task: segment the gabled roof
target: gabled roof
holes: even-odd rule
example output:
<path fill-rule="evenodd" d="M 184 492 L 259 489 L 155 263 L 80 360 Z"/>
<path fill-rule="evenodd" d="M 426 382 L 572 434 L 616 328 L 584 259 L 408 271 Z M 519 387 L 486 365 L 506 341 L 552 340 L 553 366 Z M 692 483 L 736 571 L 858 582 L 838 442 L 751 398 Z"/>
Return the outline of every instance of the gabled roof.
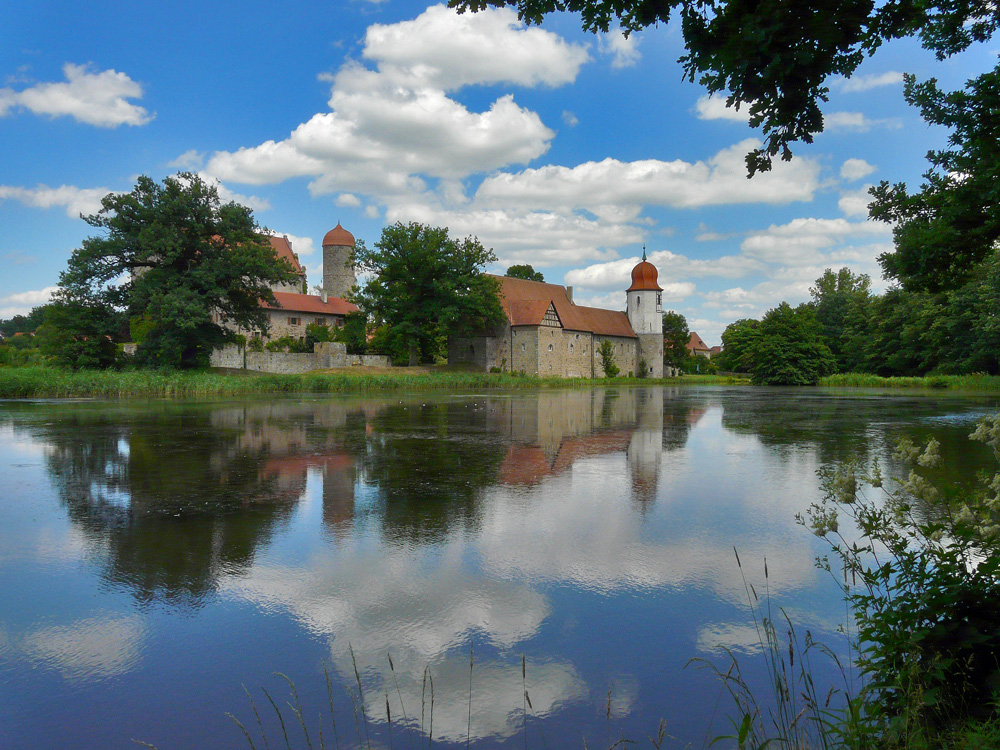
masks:
<path fill-rule="evenodd" d="M 688 342 L 687 347 L 689 351 L 702 351 L 709 352 L 710 349 L 700 336 L 695 332 L 690 332 L 689 342 Z"/>
<path fill-rule="evenodd" d="M 324 315 L 342 316 L 358 310 L 357 306 L 339 297 L 328 297 L 327 302 L 323 302 L 322 298 L 316 295 L 311 295 L 280 292 L 273 292 L 278 304 L 277 308 L 266 303 L 262 306 L 271 309 L 280 309 L 292 312 L 299 312 L 314 313 Z"/>
<path fill-rule="evenodd" d="M 501 286 L 501 303 L 511 326 L 539 326 L 551 303 L 564 329 L 593 333 L 598 335 L 637 338 L 624 312 L 575 305 L 570 299 L 564 286 L 495 275 Z"/>
<path fill-rule="evenodd" d="M 297 273 L 304 274 L 304 270 L 299 262 L 292 249 L 291 244 L 286 236 L 280 237 L 269 235 L 267 238 L 279 258 L 287 261 Z"/>

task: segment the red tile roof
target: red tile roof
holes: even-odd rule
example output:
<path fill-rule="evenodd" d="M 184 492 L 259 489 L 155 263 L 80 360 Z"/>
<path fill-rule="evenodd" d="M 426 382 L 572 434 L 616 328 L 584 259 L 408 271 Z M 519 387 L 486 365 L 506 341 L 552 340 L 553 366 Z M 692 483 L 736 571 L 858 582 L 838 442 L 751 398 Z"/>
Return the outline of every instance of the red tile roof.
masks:
<path fill-rule="evenodd" d="M 690 332 L 689 342 L 688 342 L 687 347 L 690 352 L 701 351 L 709 352 L 710 349 L 696 332 Z"/>
<path fill-rule="evenodd" d="M 278 303 L 278 307 L 274 307 L 265 303 L 263 306 L 270 309 L 281 309 L 293 312 L 300 312 L 313 313 L 337 316 L 342 316 L 358 310 L 357 306 L 341 298 L 329 296 L 327 302 L 323 302 L 321 297 L 314 295 L 310 295 L 291 293 L 275 292 L 274 295 Z"/>
<path fill-rule="evenodd" d="M 353 235 L 342 227 L 338 221 L 337 226 L 325 234 L 322 243 L 322 247 L 331 246 L 355 246 L 355 239 Z"/>
<path fill-rule="evenodd" d="M 278 258 L 286 260 L 298 274 L 303 274 L 304 270 L 293 252 L 290 241 L 285 237 L 272 236 L 267 237 Z"/>
<path fill-rule="evenodd" d="M 645 290 L 662 291 L 658 284 L 657 278 L 658 274 L 656 269 L 652 264 L 645 260 L 645 252 L 643 258 L 643 260 L 634 267 L 631 273 L 632 284 L 626 291 L 628 292 Z"/>
<path fill-rule="evenodd" d="M 569 298 L 565 286 L 531 281 L 503 276 L 496 276 L 501 285 L 501 302 L 511 326 L 533 326 L 540 325 L 549 305 L 553 306 L 564 329 L 594 333 L 598 335 L 637 338 L 624 312 L 575 305 Z"/>

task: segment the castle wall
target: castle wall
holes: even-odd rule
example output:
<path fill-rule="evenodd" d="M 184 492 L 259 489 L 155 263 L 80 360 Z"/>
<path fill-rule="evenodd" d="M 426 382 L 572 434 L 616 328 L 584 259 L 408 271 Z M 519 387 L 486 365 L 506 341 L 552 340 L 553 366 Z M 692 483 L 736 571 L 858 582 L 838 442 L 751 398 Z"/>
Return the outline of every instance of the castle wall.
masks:
<path fill-rule="evenodd" d="M 639 346 L 637 361 L 644 359 L 647 367 L 646 377 L 655 378 L 664 378 L 663 353 L 663 340 L 662 333 L 644 334 L 638 334 Z"/>
<path fill-rule="evenodd" d="M 614 362 L 619 369 L 619 374 L 623 376 L 634 375 L 637 369 L 638 357 L 638 339 L 608 336 L 594 336 L 594 376 L 600 378 L 607 377 L 599 351 L 603 341 L 610 341 L 614 347 Z"/>
<path fill-rule="evenodd" d="M 214 350 L 210 356 L 210 367 L 239 369 L 276 374 L 300 374 L 323 369 L 354 366 L 391 367 L 391 363 L 388 357 L 383 355 L 346 355 L 346 345 L 339 342 L 322 342 L 315 344 L 313 353 L 264 352 L 254 352 L 235 345 L 230 345 Z"/>

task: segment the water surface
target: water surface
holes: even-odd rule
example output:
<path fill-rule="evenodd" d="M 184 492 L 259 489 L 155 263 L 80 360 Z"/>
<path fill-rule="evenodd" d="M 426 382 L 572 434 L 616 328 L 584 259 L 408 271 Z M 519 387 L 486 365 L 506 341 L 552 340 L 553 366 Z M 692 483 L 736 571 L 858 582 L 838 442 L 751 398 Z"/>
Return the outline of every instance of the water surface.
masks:
<path fill-rule="evenodd" d="M 812 563 L 825 549 L 793 519 L 819 496 L 817 468 L 878 455 L 892 473 L 891 446 L 901 435 L 941 440 L 943 455 L 959 458 L 939 479 L 967 484 L 988 455 L 965 439 L 977 419 L 997 409 L 997 398 L 845 391 L 686 387 L 576 390 L 507 395 L 474 394 L 286 399 L 239 402 L 6 402 L 0 410 L 0 749 L 135 748 L 134 738 L 161 748 L 247 748 L 246 739 L 225 712 L 256 728 L 245 685 L 261 712 L 273 748 L 284 743 L 262 687 L 284 708 L 293 747 L 306 747 L 282 673 L 295 683 L 316 748 L 321 709 L 326 747 L 334 746 L 323 667 L 330 673 L 340 747 L 357 746 L 359 733 L 347 688 L 362 676 L 371 746 L 390 745 L 384 701 L 389 694 L 392 742 L 409 748 L 402 724 L 429 726 L 427 671 L 434 677 L 434 743 L 501 747 L 536 747 L 606 747 L 621 736 L 646 741 L 663 718 L 673 747 L 699 746 L 727 728 L 719 687 L 705 671 L 685 666 L 693 656 L 724 664 L 726 648 L 741 656 L 750 675 L 759 664 L 745 581 L 838 652 L 845 613 L 833 582 Z M 532 709 L 522 714 L 522 654 Z"/>

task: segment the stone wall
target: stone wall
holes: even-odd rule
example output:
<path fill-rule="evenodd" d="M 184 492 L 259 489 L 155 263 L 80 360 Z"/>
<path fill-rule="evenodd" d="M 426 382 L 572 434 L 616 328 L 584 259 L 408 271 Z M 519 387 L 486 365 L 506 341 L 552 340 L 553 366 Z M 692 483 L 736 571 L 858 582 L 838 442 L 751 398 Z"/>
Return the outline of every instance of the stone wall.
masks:
<path fill-rule="evenodd" d="M 593 348 L 594 352 L 594 377 L 602 378 L 606 376 L 599 350 L 604 340 L 610 341 L 614 347 L 614 361 L 618 368 L 620 376 L 634 375 L 637 369 L 638 353 L 638 343 L 637 339 L 608 336 L 594 336 Z"/>
<path fill-rule="evenodd" d="M 259 352 L 249 351 L 235 345 L 230 345 L 213 351 L 210 357 L 210 365 L 214 367 L 240 369 L 278 374 L 300 374 L 316 370 L 351 366 L 392 367 L 388 357 L 383 355 L 346 355 L 346 345 L 338 342 L 324 342 L 314 345 L 314 353 Z"/>

